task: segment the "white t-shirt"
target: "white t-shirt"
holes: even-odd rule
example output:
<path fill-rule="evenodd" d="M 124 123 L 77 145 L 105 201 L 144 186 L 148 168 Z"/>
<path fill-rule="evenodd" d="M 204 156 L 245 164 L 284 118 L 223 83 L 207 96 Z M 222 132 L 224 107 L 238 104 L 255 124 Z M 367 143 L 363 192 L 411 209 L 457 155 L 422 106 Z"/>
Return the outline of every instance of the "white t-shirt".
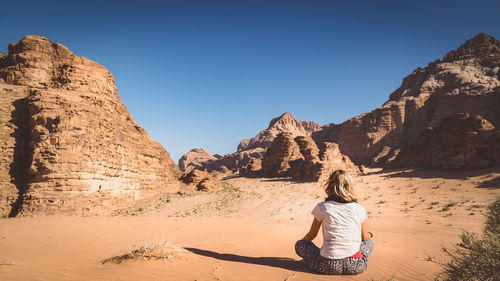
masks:
<path fill-rule="evenodd" d="M 311 213 L 318 221 L 322 222 L 323 238 L 323 244 L 320 251 L 321 256 L 332 259 L 340 259 L 352 256 L 359 251 L 361 243 L 361 224 L 367 217 L 365 209 L 359 204 L 355 202 L 347 203 L 339 203 L 332 201 L 326 201 L 318 203 Z"/>

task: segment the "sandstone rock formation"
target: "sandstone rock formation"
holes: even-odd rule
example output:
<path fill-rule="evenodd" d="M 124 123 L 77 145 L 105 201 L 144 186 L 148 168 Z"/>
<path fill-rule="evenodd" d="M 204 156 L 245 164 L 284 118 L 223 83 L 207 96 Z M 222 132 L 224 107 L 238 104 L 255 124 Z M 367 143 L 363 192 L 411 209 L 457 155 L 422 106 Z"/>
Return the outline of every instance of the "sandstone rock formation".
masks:
<path fill-rule="evenodd" d="M 428 169 L 451 170 L 477 169 L 488 168 L 500 163 L 500 129 L 496 128 L 489 122 L 480 116 L 476 116 L 464 113 L 445 118 L 441 121 L 439 126 L 435 128 L 429 128 L 423 131 L 414 144 L 405 146 L 398 155 L 395 160 L 387 164 L 386 168 L 416 167 Z"/>
<path fill-rule="evenodd" d="M 201 191 L 217 191 L 222 189 L 222 184 L 220 180 L 216 177 L 209 174 L 208 172 L 196 170 L 192 170 L 191 172 L 183 174 L 180 179 L 186 184 L 193 186 L 196 190 Z"/>
<path fill-rule="evenodd" d="M 300 151 L 300 148 L 296 142 L 295 142 L 291 133 L 286 132 L 278 134 L 265 154 L 262 160 L 262 175 L 266 177 L 275 177 L 286 176 L 288 175 L 288 171 L 294 163 L 294 162 L 304 158 Z"/>
<path fill-rule="evenodd" d="M 423 68 L 418 68 L 411 74 L 403 79 L 403 83 L 395 92 L 391 94 L 389 100 L 380 107 L 372 111 L 352 118 L 340 124 L 330 124 L 323 126 L 322 130 L 314 132 L 313 137 L 318 144 L 325 142 L 337 142 L 341 152 L 349 156 L 356 164 L 375 165 L 384 165 L 389 159 L 393 159 L 401 147 L 415 143 L 420 133 L 428 127 L 435 127 L 445 118 L 463 112 L 475 115 L 480 115 L 497 127 L 500 125 L 500 42 L 491 36 L 484 34 L 478 34 L 454 51 L 449 52 L 442 61 L 438 60 Z"/>
<path fill-rule="evenodd" d="M 282 132 L 286 132 L 290 133 L 292 137 L 301 136 L 308 136 L 316 129 L 322 128 L 317 124 L 313 122 L 309 121 L 303 121 L 303 122 L 296 120 L 290 113 L 286 112 L 278 117 L 271 120 L 268 128 L 262 131 L 253 138 L 249 140 L 247 145 L 243 148 L 246 150 L 256 148 L 262 148 L 266 149 L 270 147 L 274 139 L 278 134 Z"/>
<path fill-rule="evenodd" d="M 216 160 L 222 157 L 217 157 L 200 148 L 195 148 L 190 151 L 182 156 L 179 160 L 179 165 L 178 163 L 179 169 L 183 172 L 189 172 L 195 169 L 201 170 L 205 162 L 207 162 Z"/>
<path fill-rule="evenodd" d="M 302 156 L 300 160 L 293 162 L 289 171 L 289 175 L 293 178 L 298 180 L 307 181 L 315 181 L 319 179 L 323 166 L 320 162 L 319 154 L 319 150 L 312 138 L 304 136 L 300 136 L 293 139 L 298 145 Z"/>
<path fill-rule="evenodd" d="M 290 113 L 286 112 L 279 117 L 272 119 L 267 129 L 260 132 L 253 138 L 249 140 L 245 139 L 241 141 L 235 153 L 225 155 L 216 159 L 208 159 L 205 161 L 200 161 L 199 164 L 195 164 L 196 169 L 211 172 L 218 172 L 222 173 L 237 172 L 247 175 L 252 175 L 261 169 L 261 161 L 264 154 L 278 134 L 282 132 L 286 132 L 290 133 L 292 137 L 301 136 L 310 136 L 312 132 L 321 128 L 321 126 L 311 121 L 297 121 Z M 190 152 L 181 158 L 190 158 Z M 183 165 L 187 166 L 190 160 L 186 160 Z"/>
<path fill-rule="evenodd" d="M 0 116 L 1 120 L 0 139 L 2 146 L 0 152 L 0 211 L 2 215 L 72 214 L 83 215 L 104 214 L 132 203 L 137 199 L 159 192 L 178 190 L 180 171 L 160 144 L 150 138 L 144 129 L 136 124 L 127 109 L 121 102 L 111 73 L 99 64 L 75 55 L 65 47 L 40 36 L 28 35 L 19 42 L 9 45 L 9 56 L 0 55 Z"/>
<path fill-rule="evenodd" d="M 349 157 L 341 154 L 337 144 L 333 143 L 322 143 L 319 150 L 312 138 L 305 136 L 300 136 L 295 138 L 289 133 L 280 133 L 274 140 L 271 146 L 267 151 L 262 160 L 262 166 L 261 175 L 268 177 L 290 177 L 296 180 L 303 181 L 319 181 L 326 177 L 335 170 L 339 169 L 343 169 L 352 174 L 357 174 L 360 172 L 357 166 L 352 163 Z"/>

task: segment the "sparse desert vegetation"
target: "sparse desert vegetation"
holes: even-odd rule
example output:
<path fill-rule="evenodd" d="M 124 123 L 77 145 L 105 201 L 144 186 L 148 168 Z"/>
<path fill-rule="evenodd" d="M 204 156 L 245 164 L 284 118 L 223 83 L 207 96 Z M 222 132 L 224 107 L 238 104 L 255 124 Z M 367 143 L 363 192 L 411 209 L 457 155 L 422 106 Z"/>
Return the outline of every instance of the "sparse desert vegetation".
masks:
<path fill-rule="evenodd" d="M 176 246 L 172 244 L 170 240 L 161 240 L 146 242 L 139 246 L 130 248 L 132 249 L 125 250 L 123 254 L 104 259 L 101 263 L 103 264 L 112 263 L 120 264 L 121 263 L 128 260 L 137 260 L 148 261 L 152 259 L 165 261 L 166 260 L 173 262 L 173 258 L 175 257 L 176 253 L 186 253 L 188 252 L 184 249 Z"/>
<path fill-rule="evenodd" d="M 230 280 L 239 271 L 238 280 L 253 280 L 254 274 L 281 281 L 295 273 L 291 280 L 331 280 L 329 276 L 316 275 L 307 271 L 298 261 L 292 246 L 307 230 L 311 222 L 310 212 L 316 203 L 324 200 L 323 186 L 316 183 L 298 183 L 283 179 L 230 177 L 222 180 L 222 190 L 203 192 L 185 192 L 147 202 L 117 216 L 80 218 L 72 217 L 1 219 L 0 227 L 0 258 L 16 261 L 13 265 L 0 266 L 0 274 L 9 277 L 18 276 L 28 280 L 35 274 L 57 276 L 56 271 L 69 275 L 79 268 L 78 275 L 88 279 L 99 280 L 95 274 L 105 277 L 130 275 L 137 279 L 163 278 L 170 276 L 176 280 Z M 442 270 L 441 265 L 426 260 L 427 254 L 444 263 L 452 259 L 440 249 L 444 245 L 462 243 L 458 234 L 464 229 L 477 233 L 482 229 L 482 215 L 491 203 L 492 193 L 500 196 L 500 189 L 475 187 L 473 182 L 479 177 L 474 175 L 468 182 L 461 178 L 449 179 L 437 190 L 433 178 L 418 177 L 419 171 L 393 172 L 373 170 L 371 174 L 355 177 L 358 195 L 369 216 L 368 221 L 370 230 L 375 234 L 375 248 L 367 272 L 360 277 L 367 279 L 384 280 L 393 275 L 393 280 L 433 280 L 436 273 Z M 156 236 L 167 231 L 171 234 L 176 246 L 195 250 L 184 253 L 161 250 L 165 239 L 152 239 L 151 235 Z M 406 173 L 412 174 L 412 183 L 418 187 L 418 194 L 399 193 L 396 187 L 407 188 Z M 451 189 L 460 181 L 467 192 L 459 194 Z M 37 259 L 34 253 L 52 249 L 44 260 Z M 27 238 L 28 232 L 35 230 L 39 236 Z M 393 248 L 405 249 L 405 253 L 394 253 Z M 104 261 L 103 269 L 92 268 Z M 131 248 L 138 241 L 150 241 Z M 394 263 L 405 270 L 394 270 Z M 348 281 L 359 277 L 342 277 Z M 375 188 L 372 182 L 382 181 Z M 277 256 L 281 259 L 264 258 Z"/>
<path fill-rule="evenodd" d="M 486 215 L 486 222 L 482 234 L 479 235 L 469 231 L 463 231 L 460 235 L 460 241 L 454 249 L 443 248 L 444 253 L 449 257 L 450 261 L 438 263 L 443 267 L 444 271 L 437 275 L 441 279 L 447 281 L 491 281 L 500 280 L 500 198 L 499 198 L 488 207 L 488 211 Z"/>

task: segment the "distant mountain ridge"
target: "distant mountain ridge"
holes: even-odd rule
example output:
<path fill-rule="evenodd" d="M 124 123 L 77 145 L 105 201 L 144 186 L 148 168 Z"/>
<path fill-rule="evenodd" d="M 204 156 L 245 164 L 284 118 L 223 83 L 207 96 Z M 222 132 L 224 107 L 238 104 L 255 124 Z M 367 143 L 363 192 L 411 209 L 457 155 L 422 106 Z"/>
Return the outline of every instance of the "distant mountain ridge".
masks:
<path fill-rule="evenodd" d="M 259 170 L 260 166 L 261 160 L 265 152 L 271 145 L 276 136 L 282 132 L 289 132 L 293 137 L 302 136 L 310 136 L 316 130 L 321 128 L 320 124 L 310 121 L 299 121 L 292 116 L 288 111 L 280 116 L 271 120 L 267 129 L 263 130 L 250 140 L 246 139 L 242 140 L 238 146 L 236 152 L 222 156 L 213 156 L 207 152 L 201 153 L 199 148 L 193 150 L 183 155 L 179 161 L 179 165 L 182 171 L 187 171 L 193 167 L 196 169 L 203 170 L 210 172 L 247 172 Z M 192 161 L 188 159 L 200 159 L 202 158 L 208 159 L 205 161 Z"/>
<path fill-rule="evenodd" d="M 252 166 L 251 170 L 258 169 L 263 155 L 274 139 L 280 132 L 291 132 L 293 138 L 300 134 L 312 137 L 318 146 L 326 142 L 337 143 L 341 153 L 347 155 L 356 165 L 383 166 L 395 159 L 402 148 L 417 141 L 421 133 L 429 127 L 438 127 L 442 119 L 461 113 L 481 116 L 497 128 L 500 124 L 500 42 L 493 37 L 484 33 L 480 33 L 445 55 L 443 59 L 432 62 L 425 68 L 417 68 L 411 74 L 404 78 L 400 87 L 390 94 L 389 99 L 381 106 L 371 111 L 351 118 L 340 124 L 327 124 L 320 127 L 315 123 L 299 122 L 288 113 L 272 120 L 268 129 L 262 131 L 250 140 L 242 140 L 236 153 L 226 155 L 220 159 L 208 162 L 200 168 L 216 172 L 222 165 L 228 168 L 224 171 L 248 171 L 248 165 Z"/>
<path fill-rule="evenodd" d="M 451 51 L 444 57 L 443 61 L 439 60 L 432 62 L 425 68 L 418 68 L 409 75 L 403 79 L 402 85 L 390 95 L 389 100 L 380 107 L 374 110 L 349 119 L 341 124 L 330 124 L 323 126 L 322 130 L 313 133 L 313 137 L 317 143 L 328 141 L 338 143 L 342 153 L 346 154 L 357 164 L 382 166 L 394 158 L 403 146 L 414 143 L 422 131 L 429 127 L 437 127 L 442 119 L 460 113 L 467 113 L 481 116 L 497 127 L 500 121 L 500 42 L 487 34 L 480 33 L 460 46 L 457 50 Z"/>

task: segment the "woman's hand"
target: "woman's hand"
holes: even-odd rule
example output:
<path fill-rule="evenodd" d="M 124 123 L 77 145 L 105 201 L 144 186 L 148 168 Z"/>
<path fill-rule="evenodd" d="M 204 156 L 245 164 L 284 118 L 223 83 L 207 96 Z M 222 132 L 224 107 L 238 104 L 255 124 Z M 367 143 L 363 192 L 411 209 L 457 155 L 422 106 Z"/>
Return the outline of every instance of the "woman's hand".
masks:
<path fill-rule="evenodd" d="M 307 241 L 311 241 L 316 237 L 318 232 L 321 225 L 321 222 L 315 219 L 314 219 L 312 223 L 311 227 L 309 231 L 302 239 L 302 240 Z"/>
<path fill-rule="evenodd" d="M 368 240 L 369 239 L 373 237 L 373 235 L 372 233 L 367 231 L 367 229 L 365 225 L 366 220 L 361 223 L 361 235 L 362 241 Z"/>

